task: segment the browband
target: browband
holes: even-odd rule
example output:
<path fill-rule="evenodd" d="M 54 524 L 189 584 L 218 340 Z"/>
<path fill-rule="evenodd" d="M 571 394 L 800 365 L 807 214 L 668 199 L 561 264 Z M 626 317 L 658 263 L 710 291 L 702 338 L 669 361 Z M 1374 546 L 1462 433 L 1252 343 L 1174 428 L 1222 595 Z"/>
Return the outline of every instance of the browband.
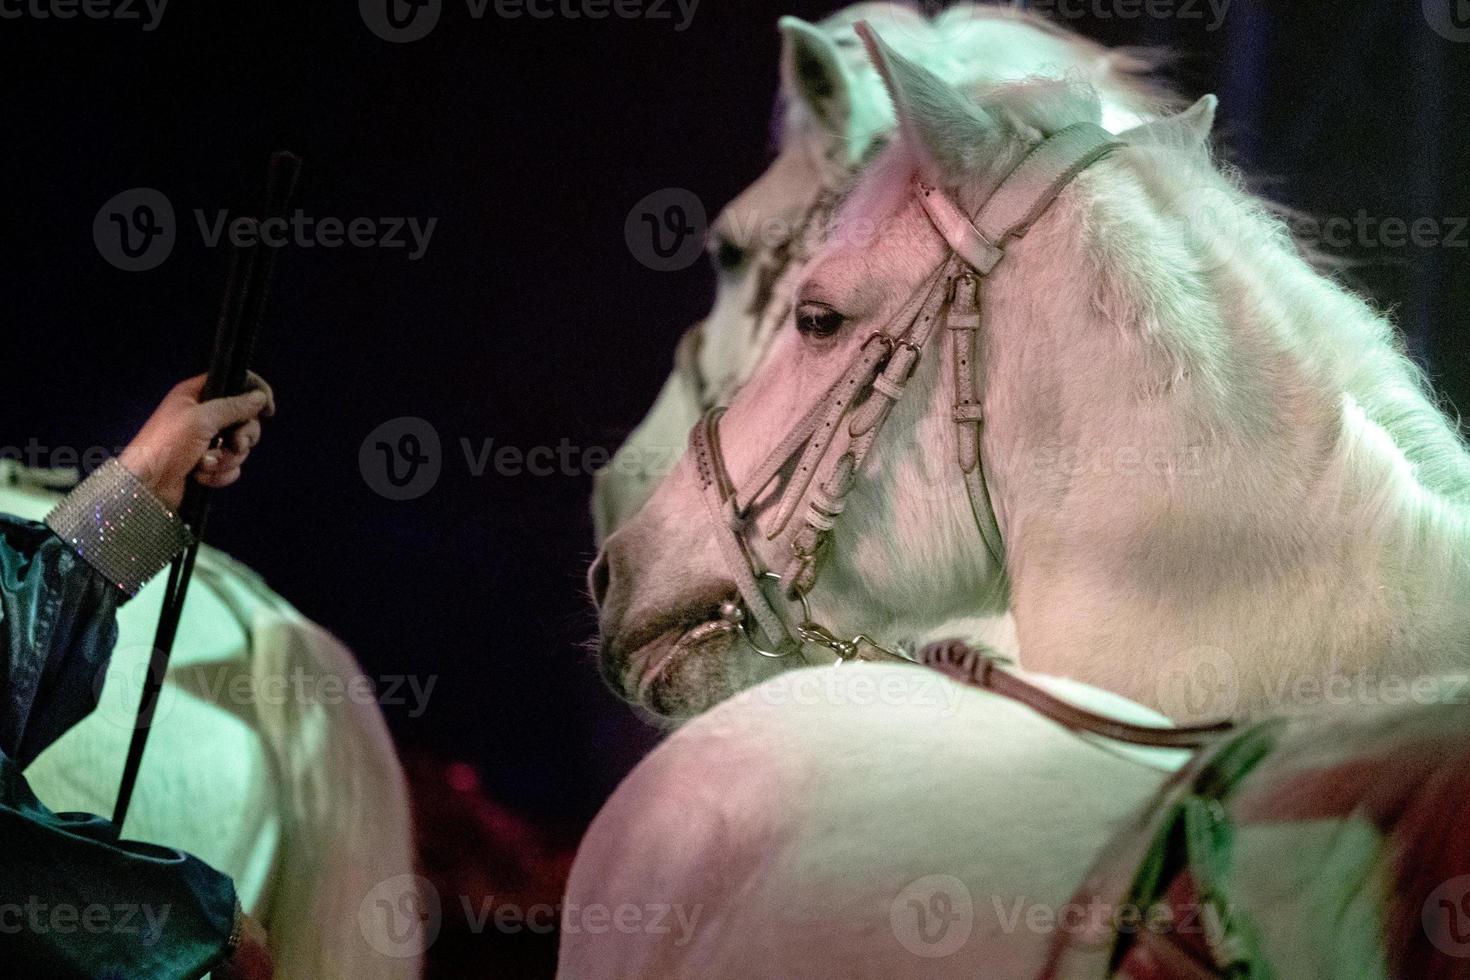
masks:
<path fill-rule="evenodd" d="M 1081 123 L 1065 128 L 1037 145 L 1016 167 L 972 220 L 948 194 L 918 180 L 917 197 L 936 228 L 958 255 L 980 275 L 988 275 L 1004 255 L 1003 249 L 1010 239 L 1023 237 L 1065 188 L 1081 172 L 1121 144 L 1110 132 L 1092 123 Z"/>

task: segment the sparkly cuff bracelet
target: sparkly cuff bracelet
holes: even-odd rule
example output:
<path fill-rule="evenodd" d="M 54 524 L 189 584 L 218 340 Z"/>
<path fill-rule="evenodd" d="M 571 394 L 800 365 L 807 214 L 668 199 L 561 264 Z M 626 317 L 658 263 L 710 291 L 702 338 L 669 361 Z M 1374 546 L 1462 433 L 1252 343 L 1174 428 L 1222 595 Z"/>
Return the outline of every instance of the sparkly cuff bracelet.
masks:
<path fill-rule="evenodd" d="M 182 521 L 114 457 L 98 468 L 51 511 L 45 523 L 97 571 L 130 597 L 136 595 L 146 583 L 192 543 L 192 534 Z"/>

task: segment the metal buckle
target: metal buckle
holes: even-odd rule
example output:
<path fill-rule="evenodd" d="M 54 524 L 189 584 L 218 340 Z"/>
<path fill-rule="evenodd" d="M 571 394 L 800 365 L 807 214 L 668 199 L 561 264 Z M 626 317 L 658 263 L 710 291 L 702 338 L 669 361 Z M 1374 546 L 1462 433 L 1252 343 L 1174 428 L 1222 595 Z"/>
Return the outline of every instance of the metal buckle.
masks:
<path fill-rule="evenodd" d="M 946 294 L 946 303 L 952 303 L 957 296 L 959 287 L 962 282 L 974 290 L 978 286 L 980 279 L 973 270 L 966 268 L 957 275 L 951 277 Z"/>
<path fill-rule="evenodd" d="M 792 590 L 801 609 L 802 619 L 795 629 L 796 636 L 803 642 L 826 649 L 837 656 L 839 664 L 857 660 L 861 645 L 866 644 L 895 659 L 909 659 L 883 646 L 865 634 L 858 634 L 850 640 L 842 640 L 828 628 L 814 621 L 807 595 L 799 590 Z M 756 653 L 769 659 L 784 659 L 794 654 L 801 654 L 800 645 L 795 650 L 783 652 L 768 649 L 754 638 L 750 625 L 750 617 L 736 600 L 721 612 L 727 620 L 732 620 L 740 634 Z M 758 581 L 781 582 L 781 575 L 767 570 L 756 577 Z"/>
<path fill-rule="evenodd" d="M 728 621 L 733 622 L 742 637 L 757 654 L 768 659 L 784 659 L 794 654 L 801 655 L 799 644 L 794 650 L 781 651 L 769 649 L 756 639 L 753 633 L 751 623 L 752 618 L 748 613 L 740 599 L 736 598 L 722 607 L 721 614 Z M 770 580 L 780 584 L 781 578 L 780 574 L 770 571 L 765 571 L 756 576 L 758 587 L 760 582 Z M 804 621 L 810 620 L 810 608 L 805 594 L 798 591 L 797 595 L 801 605 Z"/>
<path fill-rule="evenodd" d="M 893 355 L 899 342 L 895 338 L 884 332 L 880 330 L 873 332 L 863 343 L 861 350 L 865 350 L 875 339 L 884 344 L 887 350 L 884 360 L 885 361 Z"/>

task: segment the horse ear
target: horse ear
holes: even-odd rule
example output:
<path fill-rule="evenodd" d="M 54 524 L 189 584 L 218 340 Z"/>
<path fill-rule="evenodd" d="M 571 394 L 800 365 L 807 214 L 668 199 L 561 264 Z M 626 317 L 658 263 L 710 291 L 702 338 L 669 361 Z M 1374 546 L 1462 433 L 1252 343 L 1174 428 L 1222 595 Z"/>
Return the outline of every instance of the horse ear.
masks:
<path fill-rule="evenodd" d="M 1122 134 L 1124 139 L 1134 143 L 1186 147 L 1193 147 L 1207 144 L 1213 129 L 1218 101 L 1214 94 L 1204 96 L 1189 108 L 1171 117 L 1143 124 Z"/>
<path fill-rule="evenodd" d="M 965 182 L 1001 153 L 1007 140 L 1002 127 L 992 116 L 951 85 L 893 50 L 863 21 L 855 26 L 865 44 L 870 58 L 883 79 L 891 97 L 903 139 L 917 159 L 923 179 L 940 186 L 952 186 Z"/>
<path fill-rule="evenodd" d="M 855 81 L 844 65 L 835 43 L 820 29 L 797 17 L 784 15 L 777 23 L 782 35 L 781 72 L 783 88 L 789 96 L 798 99 L 827 130 L 840 137 L 847 137 L 850 133 Z"/>

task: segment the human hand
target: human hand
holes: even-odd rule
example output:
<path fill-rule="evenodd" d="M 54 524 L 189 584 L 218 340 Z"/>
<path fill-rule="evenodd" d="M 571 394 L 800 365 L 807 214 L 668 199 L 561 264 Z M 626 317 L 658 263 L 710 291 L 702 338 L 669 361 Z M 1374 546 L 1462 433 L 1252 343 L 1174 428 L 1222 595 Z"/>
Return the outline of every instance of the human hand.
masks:
<path fill-rule="evenodd" d="M 172 509 L 179 508 L 187 480 L 192 473 L 201 485 L 213 488 L 227 487 L 239 479 L 242 465 L 262 435 L 261 419 L 274 415 L 276 408 L 271 386 L 252 372 L 249 376 L 247 390 L 239 395 L 202 402 L 198 400 L 207 376 L 200 375 L 180 383 L 172 389 L 119 458 L 119 462 Z M 223 444 L 212 448 L 213 439 L 223 434 Z"/>

